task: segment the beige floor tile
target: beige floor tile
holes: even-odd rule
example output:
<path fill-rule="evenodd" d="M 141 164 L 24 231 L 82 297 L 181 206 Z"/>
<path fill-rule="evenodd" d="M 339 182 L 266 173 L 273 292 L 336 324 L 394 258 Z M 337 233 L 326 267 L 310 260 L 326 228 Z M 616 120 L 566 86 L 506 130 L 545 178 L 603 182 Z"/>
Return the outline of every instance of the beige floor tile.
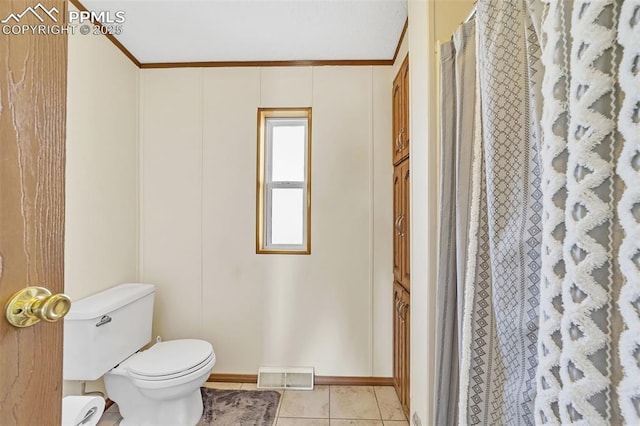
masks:
<path fill-rule="evenodd" d="M 409 425 L 408 421 L 385 421 L 383 422 L 384 426 L 409 426 Z"/>
<path fill-rule="evenodd" d="M 280 417 L 277 421 L 276 426 L 330 426 L 329 419 L 318 419 L 296 418 L 286 418 Z"/>
<path fill-rule="evenodd" d="M 276 418 L 278 417 L 280 412 L 280 407 L 281 409 L 284 394 L 284 390 L 274 390 L 280 393 L 280 396 L 277 409 L 276 412 Z"/>
<path fill-rule="evenodd" d="M 373 387 L 369 386 L 331 386 L 330 393 L 330 415 L 332 419 L 358 419 L 381 420 L 381 416 L 378 407 Z"/>
<path fill-rule="evenodd" d="M 241 383 L 216 382 L 207 382 L 202 386 L 204 387 L 216 389 L 240 389 L 242 385 Z"/>
<path fill-rule="evenodd" d="M 403 410 L 394 387 L 390 386 L 376 386 L 374 389 L 382 418 L 382 420 L 406 420 Z"/>
<path fill-rule="evenodd" d="M 383 422 L 380 420 L 360 420 L 338 419 L 331 419 L 330 426 L 383 426 Z"/>
<path fill-rule="evenodd" d="M 286 390 L 281 399 L 281 403 L 279 413 L 279 417 L 288 417 L 319 418 L 323 419 L 329 417 L 329 386 L 316 386 L 312 391 L 298 391 Z"/>

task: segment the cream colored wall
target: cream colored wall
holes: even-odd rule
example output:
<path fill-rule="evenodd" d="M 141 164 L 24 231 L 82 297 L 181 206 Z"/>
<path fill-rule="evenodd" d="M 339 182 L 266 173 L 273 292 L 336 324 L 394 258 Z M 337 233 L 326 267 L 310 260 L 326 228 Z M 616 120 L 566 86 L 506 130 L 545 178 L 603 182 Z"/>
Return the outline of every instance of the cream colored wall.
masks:
<path fill-rule="evenodd" d="M 66 172 L 65 287 L 66 293 L 73 299 L 80 298 L 124 281 L 137 279 L 138 273 L 138 81 L 139 71 L 106 37 L 75 35 L 69 35 L 68 50 L 67 145 Z"/>
<path fill-rule="evenodd" d="M 409 0 L 408 5 L 409 19 L 408 36 L 409 42 L 410 66 L 410 124 L 411 130 L 410 151 L 411 185 L 410 190 L 411 220 L 411 330 L 410 339 L 411 343 L 410 400 L 410 416 L 418 415 L 423 425 L 431 425 L 428 401 L 432 394 L 432 378 L 433 374 L 432 343 L 435 329 L 432 319 L 434 311 L 434 298 L 431 291 L 433 274 L 430 256 L 430 245 L 436 241 L 430 222 L 433 188 L 430 184 L 431 158 L 430 148 L 433 144 L 429 134 L 428 84 L 430 78 L 428 66 L 429 58 L 420 52 L 428 52 L 426 31 L 428 27 L 427 16 L 428 3 L 420 0 Z"/>
<path fill-rule="evenodd" d="M 218 358 L 214 372 L 255 374 L 259 365 L 295 365 L 315 367 L 318 375 L 371 376 L 392 376 L 391 266 L 392 172 L 388 140 L 391 132 L 391 67 L 296 67 L 292 68 L 230 68 L 141 70 L 142 138 L 141 181 L 142 198 L 141 267 L 142 280 L 158 284 L 155 330 L 165 338 L 199 337 L 212 341 Z M 311 256 L 255 255 L 256 112 L 260 106 L 313 106 L 312 162 L 312 252 Z"/>
<path fill-rule="evenodd" d="M 85 35 L 69 35 L 68 50 L 66 172 L 65 275 L 65 292 L 74 300 L 102 290 L 121 282 L 138 280 L 138 85 L 139 71 L 106 37 Z"/>
<path fill-rule="evenodd" d="M 373 377 L 391 377 L 393 372 L 393 273 L 392 269 L 393 249 L 392 232 L 393 214 L 393 190 L 392 183 L 393 169 L 391 156 L 392 138 L 391 120 L 392 116 L 392 82 L 395 75 L 389 67 L 373 67 L 373 166 L 370 173 L 372 177 L 373 211 L 372 245 L 373 251 L 373 301 Z"/>
<path fill-rule="evenodd" d="M 435 54 L 436 40 L 447 41 L 471 10 L 474 2 L 470 0 L 409 0 L 410 104 L 411 136 L 411 207 L 412 211 L 411 248 L 412 280 L 411 309 L 411 415 L 417 414 L 423 425 L 433 424 L 433 392 L 435 372 L 435 313 L 437 234 L 437 126 L 436 117 L 437 105 L 436 58 Z"/>
<path fill-rule="evenodd" d="M 469 15 L 475 2 L 474 0 L 437 0 L 432 3 L 434 3 L 433 36 L 436 41 L 444 42 L 450 40 L 454 32 Z"/>

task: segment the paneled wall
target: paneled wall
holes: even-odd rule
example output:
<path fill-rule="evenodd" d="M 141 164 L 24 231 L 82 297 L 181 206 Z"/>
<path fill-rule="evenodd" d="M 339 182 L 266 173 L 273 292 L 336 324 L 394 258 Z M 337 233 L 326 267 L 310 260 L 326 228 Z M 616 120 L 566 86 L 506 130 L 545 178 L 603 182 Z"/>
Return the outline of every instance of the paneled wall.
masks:
<path fill-rule="evenodd" d="M 391 67 L 297 67 L 289 68 L 230 68 L 141 70 L 141 279 L 158 284 L 154 330 L 164 338 L 199 337 L 212 341 L 218 358 L 214 372 L 255 374 L 260 365 L 314 366 L 318 375 L 391 376 L 392 358 L 391 284 L 392 171 L 390 157 Z M 313 108 L 312 158 L 312 255 L 255 255 L 256 108 L 309 106 Z"/>
<path fill-rule="evenodd" d="M 139 205 L 139 70 L 105 37 L 82 35 L 78 32 L 68 36 L 67 125 L 65 188 L 65 223 L 64 289 L 73 301 L 123 282 L 138 280 Z M 63 394 L 78 394 L 81 390 L 78 382 L 64 382 Z M 102 383 L 90 384 L 90 390 L 101 387 Z"/>
<path fill-rule="evenodd" d="M 138 148 L 139 144 L 138 123 L 138 84 L 139 70 L 106 37 L 69 34 L 68 45 L 66 179 L 65 291 L 73 299 L 81 298 L 125 281 L 138 279 Z"/>

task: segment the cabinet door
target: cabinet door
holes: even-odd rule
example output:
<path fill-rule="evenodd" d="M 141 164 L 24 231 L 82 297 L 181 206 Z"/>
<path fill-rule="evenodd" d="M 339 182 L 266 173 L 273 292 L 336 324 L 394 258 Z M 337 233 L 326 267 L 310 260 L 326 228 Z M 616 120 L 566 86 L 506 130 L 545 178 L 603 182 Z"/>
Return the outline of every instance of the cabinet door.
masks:
<path fill-rule="evenodd" d="M 410 391 L 410 295 L 398 282 L 394 282 L 393 313 L 393 323 L 394 337 L 393 341 L 394 349 L 394 356 L 393 377 L 394 385 L 404 411 L 408 418 L 409 413 Z"/>
<path fill-rule="evenodd" d="M 402 108 L 403 110 L 401 114 L 402 120 L 399 133 L 400 158 L 405 158 L 409 156 L 410 143 L 409 120 L 409 66 L 408 55 L 403 62 L 399 72 L 400 84 L 402 91 Z"/>
<path fill-rule="evenodd" d="M 395 388 L 399 398 L 402 398 L 403 390 L 404 389 L 403 382 L 404 374 L 403 363 L 404 355 L 402 349 L 402 324 L 400 320 L 399 311 L 400 305 L 402 302 L 402 287 L 396 282 L 394 282 L 393 297 L 393 345 L 394 349 L 393 354 L 393 380 Z"/>
<path fill-rule="evenodd" d="M 393 383 L 395 387 L 403 409 L 408 418 L 409 414 L 410 366 L 410 342 L 409 344 L 411 318 L 410 313 L 410 297 L 408 292 L 404 289 L 400 283 L 394 281 L 393 288 Z"/>
<path fill-rule="evenodd" d="M 406 416 L 409 418 L 410 392 L 410 294 L 404 290 L 402 293 L 402 300 L 399 311 L 400 322 L 402 327 L 402 396 L 401 403 Z"/>
<path fill-rule="evenodd" d="M 392 107 L 393 111 L 392 122 L 392 154 L 393 164 L 396 164 L 403 159 L 403 155 L 400 135 L 405 122 L 405 113 L 404 101 L 405 93 L 402 83 L 401 73 L 399 73 L 394 81 L 392 97 L 393 101 Z"/>
<path fill-rule="evenodd" d="M 403 184 L 402 171 L 400 166 L 396 166 L 394 169 L 393 182 L 393 215 L 394 219 L 393 238 L 393 262 L 394 280 L 400 282 L 402 281 L 403 272 L 402 271 L 402 266 L 404 262 L 403 257 L 403 240 L 401 236 L 401 231 L 399 226 L 402 219 L 403 209 L 403 202 L 402 195 L 403 191 L 402 184 Z"/>
<path fill-rule="evenodd" d="M 398 231 L 400 240 L 401 252 L 401 279 L 400 281 L 406 290 L 410 292 L 410 176 L 409 159 L 400 164 L 400 175 L 402 182 L 400 186 L 401 194 L 401 217 L 398 224 Z"/>

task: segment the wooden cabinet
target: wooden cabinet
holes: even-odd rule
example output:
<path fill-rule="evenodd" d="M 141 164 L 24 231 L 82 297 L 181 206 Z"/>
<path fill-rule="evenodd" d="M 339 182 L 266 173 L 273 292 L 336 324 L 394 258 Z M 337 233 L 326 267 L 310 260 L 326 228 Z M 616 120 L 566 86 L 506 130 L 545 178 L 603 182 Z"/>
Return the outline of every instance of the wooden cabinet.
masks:
<path fill-rule="evenodd" d="M 410 362 L 410 298 L 409 294 L 397 281 L 394 285 L 394 291 L 393 306 L 394 312 L 393 319 L 394 341 L 394 362 L 393 379 L 395 388 L 406 416 L 409 418 Z"/>
<path fill-rule="evenodd" d="M 392 123 L 393 139 L 392 143 L 393 155 L 393 163 L 397 164 L 401 161 L 409 156 L 410 135 L 409 134 L 409 76 L 408 55 L 403 62 L 393 84 L 393 90 L 392 94 L 393 104 L 393 112 Z"/>
<path fill-rule="evenodd" d="M 393 216 L 394 220 L 393 239 L 393 266 L 394 280 L 399 283 L 402 279 L 403 247 L 401 234 L 399 231 L 399 223 L 403 209 L 402 196 L 402 188 L 403 180 L 401 174 L 401 168 L 398 166 L 394 167 L 393 182 Z"/>
<path fill-rule="evenodd" d="M 393 294 L 393 324 L 394 336 L 393 379 L 395 388 L 406 416 L 409 418 L 410 390 L 410 239 L 410 179 L 409 156 L 409 99 L 408 94 L 409 70 L 407 57 L 404 61 L 393 83 L 393 162 L 394 166 L 393 181 L 393 206 L 394 218 L 393 241 L 393 271 L 394 275 Z"/>
<path fill-rule="evenodd" d="M 394 245 L 393 256 L 393 261 L 394 279 L 398 282 L 408 291 L 410 291 L 410 190 L 410 182 L 409 159 L 405 159 L 402 163 L 394 167 L 393 185 L 394 191 L 394 233 L 393 241 Z"/>

